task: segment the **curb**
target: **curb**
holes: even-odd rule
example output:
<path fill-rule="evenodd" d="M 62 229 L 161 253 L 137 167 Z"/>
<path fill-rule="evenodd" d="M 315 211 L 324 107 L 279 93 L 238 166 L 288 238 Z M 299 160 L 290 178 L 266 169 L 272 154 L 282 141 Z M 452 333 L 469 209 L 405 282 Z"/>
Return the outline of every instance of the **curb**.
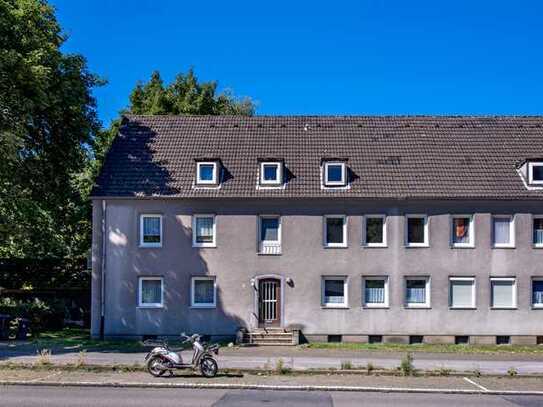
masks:
<path fill-rule="evenodd" d="M 268 385 L 246 384 L 208 383 L 163 383 L 141 382 L 127 382 L 123 383 L 115 382 L 71 382 L 59 381 L 61 382 L 45 381 L 36 382 L 28 381 L 0 381 L 0 386 L 71 387 L 116 388 L 157 388 L 162 389 L 166 388 L 175 389 L 216 389 L 231 390 L 235 389 L 248 390 L 296 391 L 357 392 L 400 393 L 454 394 L 503 395 L 543 396 L 543 391 L 483 390 L 456 389 L 414 388 L 348 386 L 304 385 Z"/>

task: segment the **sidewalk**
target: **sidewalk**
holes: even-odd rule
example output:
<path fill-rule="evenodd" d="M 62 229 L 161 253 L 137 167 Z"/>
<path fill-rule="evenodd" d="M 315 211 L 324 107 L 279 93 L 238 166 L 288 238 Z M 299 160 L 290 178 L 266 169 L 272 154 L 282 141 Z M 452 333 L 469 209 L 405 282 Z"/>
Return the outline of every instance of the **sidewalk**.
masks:
<path fill-rule="evenodd" d="M 348 362 L 354 367 L 365 367 L 369 362 L 376 368 L 390 369 L 398 367 L 405 353 L 391 352 L 308 349 L 296 347 L 275 347 L 241 348 L 221 348 L 218 359 L 220 368 L 239 369 L 273 369 L 280 358 L 286 367 L 297 370 L 318 369 L 340 369 L 342 362 Z M 539 354 L 474 354 L 452 353 L 432 353 L 412 352 L 415 368 L 425 370 L 448 369 L 460 372 L 479 371 L 483 374 L 507 374 L 510 368 L 514 368 L 519 374 L 543 374 L 543 356 Z M 90 351 L 85 354 L 85 363 L 95 365 L 126 365 L 143 364 L 146 353 L 94 352 Z M 0 351 L 0 362 L 9 362 L 32 363 L 38 359 L 35 353 L 12 351 L 3 347 Z M 53 349 L 51 359 L 53 364 L 63 364 L 74 363 L 79 357 L 79 349 Z M 184 351 L 183 355 L 188 359 L 191 355 L 191 351 Z"/>

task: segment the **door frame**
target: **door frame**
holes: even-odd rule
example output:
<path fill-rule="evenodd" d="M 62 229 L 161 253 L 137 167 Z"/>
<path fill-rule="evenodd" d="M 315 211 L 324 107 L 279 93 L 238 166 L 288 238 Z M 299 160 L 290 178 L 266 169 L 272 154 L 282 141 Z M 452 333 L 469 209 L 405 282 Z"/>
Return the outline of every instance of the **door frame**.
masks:
<path fill-rule="evenodd" d="M 279 309 L 280 318 L 278 327 L 283 328 L 284 326 L 284 315 L 285 293 L 285 281 L 283 276 L 276 274 L 266 274 L 264 275 L 257 275 L 252 278 L 253 286 L 253 301 L 254 305 L 253 310 L 253 328 L 259 328 L 259 295 L 258 291 L 260 283 L 260 280 L 269 279 L 275 279 L 279 281 L 280 298 Z"/>

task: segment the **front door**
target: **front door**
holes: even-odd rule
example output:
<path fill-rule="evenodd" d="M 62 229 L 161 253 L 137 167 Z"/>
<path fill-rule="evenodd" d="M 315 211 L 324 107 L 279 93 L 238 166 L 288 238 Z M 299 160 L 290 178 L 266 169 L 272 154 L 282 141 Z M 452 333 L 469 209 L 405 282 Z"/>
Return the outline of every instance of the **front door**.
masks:
<path fill-rule="evenodd" d="M 269 327 L 280 326 L 281 317 L 280 312 L 281 306 L 280 308 L 281 301 L 280 297 L 281 293 L 281 289 L 280 280 L 276 279 L 263 279 L 259 281 L 258 299 L 259 313 L 259 327 L 264 327 L 271 326 Z"/>

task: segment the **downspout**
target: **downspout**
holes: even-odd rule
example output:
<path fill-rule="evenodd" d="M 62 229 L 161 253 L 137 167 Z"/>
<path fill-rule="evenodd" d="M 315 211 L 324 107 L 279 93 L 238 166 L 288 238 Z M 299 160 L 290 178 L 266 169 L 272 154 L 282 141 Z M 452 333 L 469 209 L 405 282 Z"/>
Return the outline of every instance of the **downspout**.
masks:
<path fill-rule="evenodd" d="M 100 304 L 100 339 L 104 340 L 105 318 L 105 286 L 106 264 L 106 247 L 107 243 L 106 234 L 106 208 L 107 210 L 106 200 L 102 200 L 102 206 L 101 229 L 102 238 L 101 273 L 101 277 L 100 281 L 101 285 Z"/>

